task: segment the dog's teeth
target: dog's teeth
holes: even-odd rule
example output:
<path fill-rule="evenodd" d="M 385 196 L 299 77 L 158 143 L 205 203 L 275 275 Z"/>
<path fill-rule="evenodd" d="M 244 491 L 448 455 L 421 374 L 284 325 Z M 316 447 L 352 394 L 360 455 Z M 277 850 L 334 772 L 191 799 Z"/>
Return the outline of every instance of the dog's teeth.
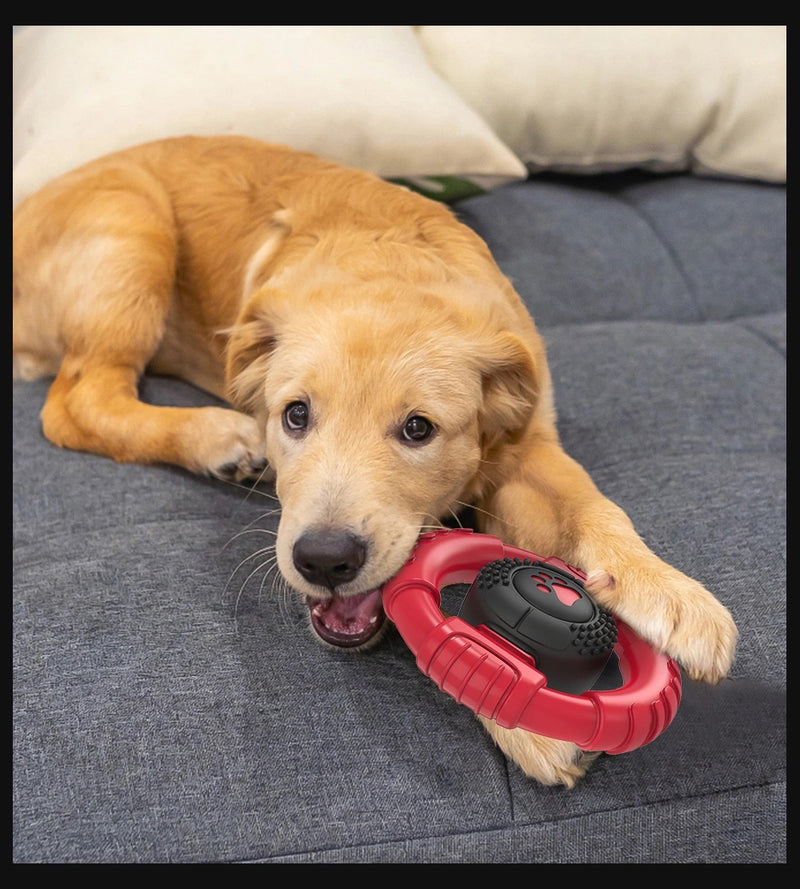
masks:
<path fill-rule="evenodd" d="M 370 618 L 369 623 L 372 624 L 376 623 L 377 621 L 377 616 L 374 616 Z"/>
<path fill-rule="evenodd" d="M 322 608 L 321 605 L 316 605 L 312 610 L 312 614 L 317 617 L 321 616 L 322 612 Z"/>

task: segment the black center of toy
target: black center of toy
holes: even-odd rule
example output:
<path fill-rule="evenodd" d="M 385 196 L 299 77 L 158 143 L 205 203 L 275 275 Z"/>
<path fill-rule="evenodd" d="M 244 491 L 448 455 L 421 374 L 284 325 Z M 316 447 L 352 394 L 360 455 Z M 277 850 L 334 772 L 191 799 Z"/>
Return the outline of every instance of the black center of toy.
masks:
<path fill-rule="evenodd" d="M 485 626 L 533 657 L 538 670 L 547 677 L 547 687 L 572 694 L 581 694 L 596 685 L 603 675 L 604 682 L 618 661 L 612 652 L 617 639 L 617 626 L 612 614 L 594 602 L 579 579 L 549 563 L 539 561 L 506 558 L 491 562 L 480 569 L 461 606 L 459 617 L 472 626 Z"/>

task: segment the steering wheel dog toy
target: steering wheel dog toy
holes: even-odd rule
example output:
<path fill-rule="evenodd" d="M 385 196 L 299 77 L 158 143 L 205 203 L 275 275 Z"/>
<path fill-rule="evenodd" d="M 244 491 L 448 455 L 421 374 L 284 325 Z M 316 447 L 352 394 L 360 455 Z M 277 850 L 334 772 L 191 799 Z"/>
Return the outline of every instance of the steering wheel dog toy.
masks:
<path fill-rule="evenodd" d="M 382 588 L 384 609 L 415 656 L 419 668 L 457 701 L 506 728 L 520 728 L 541 735 L 572 742 L 584 750 L 621 754 L 650 743 L 670 725 L 681 699 L 681 674 L 676 662 L 657 651 L 590 598 L 585 589 L 583 572 L 555 557 L 546 558 L 506 544 L 493 536 L 457 529 L 422 534 L 406 565 Z M 471 583 L 458 615 L 446 617 L 440 609 L 442 587 L 457 583 Z"/>

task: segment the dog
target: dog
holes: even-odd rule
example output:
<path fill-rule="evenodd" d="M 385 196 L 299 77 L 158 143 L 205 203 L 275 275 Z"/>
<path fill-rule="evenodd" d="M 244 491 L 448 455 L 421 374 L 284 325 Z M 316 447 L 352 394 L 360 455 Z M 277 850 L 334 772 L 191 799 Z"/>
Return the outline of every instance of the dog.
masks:
<path fill-rule="evenodd" d="M 281 575 L 309 604 L 311 626 L 326 644 L 360 651 L 375 643 L 385 626 L 379 588 L 404 565 L 421 532 L 471 504 L 480 530 L 521 548 L 562 558 L 586 572 L 589 594 L 696 679 L 715 684 L 731 670 L 738 629 L 726 608 L 705 588 L 656 556 L 639 537 L 626 513 L 600 493 L 584 469 L 561 449 L 544 342 L 526 308 L 480 238 L 445 206 L 378 177 L 278 145 L 233 136 L 174 138 L 140 145 L 91 162 L 51 182 L 17 207 L 13 231 L 13 353 L 15 378 L 54 377 L 41 413 L 43 434 L 56 445 L 130 462 L 174 464 L 192 472 L 240 481 L 272 473 L 282 511 L 275 550 Z M 527 775 L 545 784 L 575 785 L 597 754 L 479 717 L 494 741 Z M 226 400 L 230 408 L 150 406 L 139 400 L 136 387 L 144 371 L 180 377 Z"/>

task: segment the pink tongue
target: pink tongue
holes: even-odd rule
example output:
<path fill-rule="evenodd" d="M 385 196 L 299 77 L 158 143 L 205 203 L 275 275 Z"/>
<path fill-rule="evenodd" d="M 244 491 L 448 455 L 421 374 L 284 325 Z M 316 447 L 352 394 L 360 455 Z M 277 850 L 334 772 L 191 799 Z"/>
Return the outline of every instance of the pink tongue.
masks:
<path fill-rule="evenodd" d="M 340 647 L 354 647 L 365 643 L 380 630 L 385 619 L 380 588 L 366 593 L 350 596 L 333 596 L 325 600 L 306 599 L 310 612 L 312 625 L 315 631 L 325 642 Z"/>

